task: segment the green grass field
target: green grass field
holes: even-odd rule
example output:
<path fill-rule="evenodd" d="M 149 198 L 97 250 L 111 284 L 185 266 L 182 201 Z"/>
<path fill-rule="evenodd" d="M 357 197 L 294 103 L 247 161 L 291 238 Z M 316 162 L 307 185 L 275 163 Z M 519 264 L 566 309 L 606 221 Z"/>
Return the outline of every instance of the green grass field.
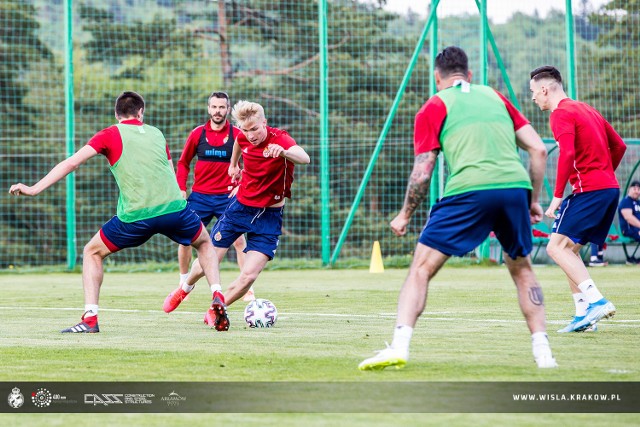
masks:
<path fill-rule="evenodd" d="M 1 299 L 0 306 L 0 381 L 304 381 L 371 382 L 373 388 L 390 381 L 640 381 L 640 305 L 639 268 L 618 266 L 590 270 L 603 293 L 618 306 L 615 318 L 602 322 L 597 333 L 555 334 L 573 316 L 573 304 L 564 276 L 558 267 L 535 267 L 545 294 L 550 341 L 560 368 L 553 370 L 538 370 L 532 359 L 529 333 L 518 307 L 515 289 L 504 267 L 445 267 L 431 284 L 428 305 L 414 332 L 410 361 L 405 369 L 376 372 L 359 372 L 356 365 L 391 340 L 398 291 L 407 269 L 387 270 L 382 274 L 371 274 L 366 270 L 288 270 L 263 272 L 256 285 L 256 296 L 272 300 L 280 311 L 276 327 L 269 329 L 249 329 L 241 317 L 245 304 L 240 301 L 230 307 L 231 329 L 223 334 L 207 328 L 201 321 L 211 296 L 202 280 L 187 302 L 169 316 L 162 311 L 163 298 L 175 287 L 178 273 L 106 273 L 101 293 L 100 334 L 59 334 L 59 330 L 78 322 L 83 309 L 80 274 L 0 274 Z M 295 425 L 422 425 L 433 424 L 468 425 L 578 425 L 595 420 L 602 424 L 637 425 L 638 415 L 602 414 L 479 414 L 215 414 L 215 421 L 234 425 L 260 420 L 262 424 Z M 106 425 L 163 425 L 186 421 L 192 426 L 210 425 L 211 416 L 161 414 L 91 415 Z M 75 414 L 37 415 L 6 415 L 10 425 L 80 425 L 87 415 Z M 235 271 L 222 271 L 223 284 L 235 278 Z"/>

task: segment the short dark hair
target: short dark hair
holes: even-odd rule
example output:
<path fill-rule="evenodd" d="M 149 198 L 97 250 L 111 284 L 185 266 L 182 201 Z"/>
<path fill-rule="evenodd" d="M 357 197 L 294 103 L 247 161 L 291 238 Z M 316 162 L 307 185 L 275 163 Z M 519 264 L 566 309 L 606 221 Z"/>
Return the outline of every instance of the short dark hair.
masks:
<path fill-rule="evenodd" d="M 218 91 L 213 91 L 209 96 L 207 101 L 207 105 L 210 101 L 212 97 L 213 98 L 226 99 L 228 104 L 230 105 L 230 99 L 227 93 L 226 92 Z"/>
<path fill-rule="evenodd" d="M 640 181 L 636 180 L 635 180 L 631 182 L 629 186 L 632 187 L 640 187 Z"/>
<path fill-rule="evenodd" d="M 554 66 L 546 65 L 547 66 L 542 66 L 535 69 L 530 73 L 530 78 L 536 81 L 547 78 L 553 79 L 559 83 L 562 83 L 562 78 L 561 74 L 558 69 Z"/>
<path fill-rule="evenodd" d="M 450 46 L 445 48 L 436 56 L 434 64 L 436 69 L 438 70 L 442 77 L 446 77 L 452 74 L 468 74 L 468 59 L 466 53 L 460 48 L 456 46 Z"/>
<path fill-rule="evenodd" d="M 125 91 L 120 94 L 116 100 L 115 106 L 115 110 L 116 116 L 121 117 L 132 117 L 136 116 L 141 109 L 144 110 L 145 104 L 143 97 L 139 94 L 135 92 L 131 91 Z"/>

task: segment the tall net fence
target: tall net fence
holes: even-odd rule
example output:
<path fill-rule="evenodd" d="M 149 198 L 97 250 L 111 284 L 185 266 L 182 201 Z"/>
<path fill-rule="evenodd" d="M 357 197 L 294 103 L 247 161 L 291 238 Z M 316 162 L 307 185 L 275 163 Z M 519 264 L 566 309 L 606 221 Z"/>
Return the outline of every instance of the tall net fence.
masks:
<path fill-rule="evenodd" d="M 73 32 L 73 146 L 79 150 L 94 133 L 115 123 L 113 108 L 115 97 L 124 90 L 136 90 L 146 99 L 145 122 L 164 131 L 175 163 L 191 130 L 207 120 L 207 97 L 211 91 L 228 91 L 232 103 L 243 98 L 263 104 L 270 126 L 286 129 L 311 156 L 311 165 L 297 167 L 292 199 L 287 203 L 278 258 L 321 259 L 322 227 L 320 143 L 320 52 L 326 47 L 327 61 L 330 218 L 328 232 L 331 250 L 335 249 L 390 111 L 398 107 L 339 254 L 340 258 L 369 258 L 373 241 L 380 240 L 384 256 L 405 255 L 414 249 L 415 238 L 399 239 L 391 234 L 388 223 L 402 204 L 408 175 L 413 164 L 413 118 L 429 95 L 429 39 L 425 43 L 398 104 L 393 104 L 425 25 L 429 2 L 416 2 L 415 11 L 390 12 L 377 1 L 326 0 L 327 46 L 320 44 L 317 0 L 220 0 L 216 1 L 144 0 L 4 0 L 0 5 L 0 106 L 4 120 L 0 124 L 0 188 L 6 190 L 0 201 L 0 267 L 67 263 L 68 228 L 65 184 L 59 183 L 32 199 L 10 197 L 6 191 L 16 181 L 31 185 L 67 156 L 65 118 L 69 114 L 65 101 L 67 35 L 63 23 L 70 9 Z M 630 144 L 618 174 L 623 189 L 639 160 L 640 111 L 639 80 L 640 6 L 637 2 L 614 0 L 596 8 L 588 1 L 573 1 L 577 97 L 596 106 Z M 528 72 L 542 64 L 553 64 L 563 71 L 567 66 L 565 12 L 562 4 L 544 17 L 516 14 L 503 23 L 489 23 L 501 59 L 489 48 L 487 82 L 512 98 L 553 148 L 547 116 L 530 102 Z M 115 213 L 118 191 L 104 158 L 94 158 L 76 171 L 75 200 L 76 230 L 71 236 L 79 254 L 84 243 Z M 479 43 L 480 16 L 476 11 L 465 15 L 453 15 L 451 0 L 441 0 L 438 9 L 438 49 L 455 43 L 469 52 L 471 69 L 476 73 L 481 65 Z M 175 262 L 177 245 L 161 236 L 140 247 L 112 255 L 108 262 Z M 413 218 L 409 236 L 416 237 L 427 217 L 427 206 Z M 549 157 L 548 177 L 553 183 L 558 150 Z M 468 0 L 472 11 L 477 2 Z M 501 60 L 508 78 L 501 71 Z"/>

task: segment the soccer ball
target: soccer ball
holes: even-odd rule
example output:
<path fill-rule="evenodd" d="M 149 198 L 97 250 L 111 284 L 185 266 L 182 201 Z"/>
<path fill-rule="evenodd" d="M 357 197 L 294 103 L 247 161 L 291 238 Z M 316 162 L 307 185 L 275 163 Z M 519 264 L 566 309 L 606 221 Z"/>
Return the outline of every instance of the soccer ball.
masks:
<path fill-rule="evenodd" d="M 273 326 L 277 319 L 278 314 L 275 305 L 270 301 L 266 299 L 255 299 L 247 305 L 244 311 L 244 318 L 249 327 L 254 328 L 268 328 Z"/>

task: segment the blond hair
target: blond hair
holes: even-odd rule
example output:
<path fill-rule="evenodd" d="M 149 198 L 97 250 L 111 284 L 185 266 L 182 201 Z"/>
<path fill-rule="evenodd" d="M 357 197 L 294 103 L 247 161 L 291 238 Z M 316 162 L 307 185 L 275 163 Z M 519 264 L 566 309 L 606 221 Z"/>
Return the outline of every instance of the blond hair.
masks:
<path fill-rule="evenodd" d="M 231 114 L 236 124 L 240 125 L 240 123 L 248 121 L 253 119 L 262 120 L 266 119 L 263 107 L 257 103 L 244 100 L 239 100 L 233 107 Z"/>

